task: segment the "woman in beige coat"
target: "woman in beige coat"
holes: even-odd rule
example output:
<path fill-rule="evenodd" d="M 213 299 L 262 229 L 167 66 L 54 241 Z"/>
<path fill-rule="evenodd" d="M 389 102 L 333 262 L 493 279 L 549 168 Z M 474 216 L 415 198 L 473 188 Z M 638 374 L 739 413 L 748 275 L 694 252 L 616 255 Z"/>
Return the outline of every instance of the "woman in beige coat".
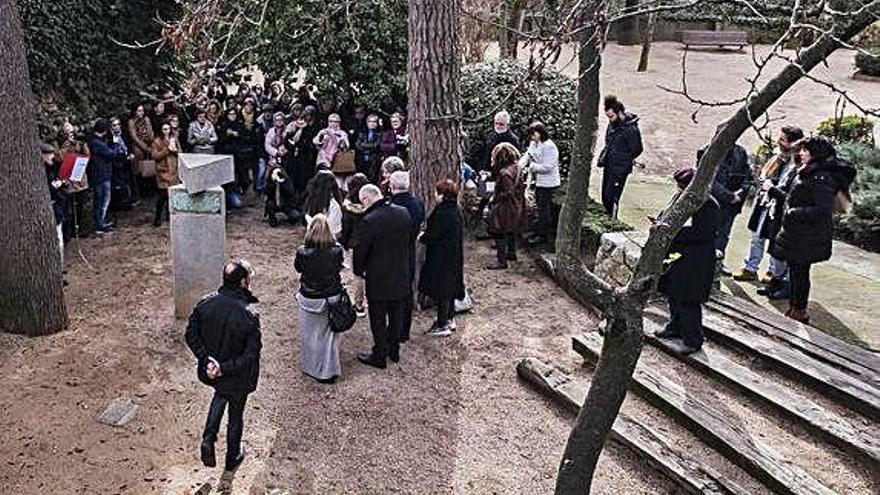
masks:
<path fill-rule="evenodd" d="M 161 135 L 154 139 L 151 150 L 151 155 L 156 164 L 156 181 L 159 192 L 156 205 L 154 223 L 157 227 L 161 225 L 163 215 L 167 215 L 166 206 L 168 199 L 168 188 L 180 183 L 178 172 L 178 154 L 181 149 L 177 138 L 172 132 L 170 124 L 166 122 L 161 126 Z"/>

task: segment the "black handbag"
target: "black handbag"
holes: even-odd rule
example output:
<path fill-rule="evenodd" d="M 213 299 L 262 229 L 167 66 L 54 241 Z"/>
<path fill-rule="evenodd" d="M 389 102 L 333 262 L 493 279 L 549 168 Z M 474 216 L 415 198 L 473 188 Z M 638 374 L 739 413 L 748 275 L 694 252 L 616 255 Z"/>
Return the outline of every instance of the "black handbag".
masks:
<path fill-rule="evenodd" d="M 352 328 L 357 318 L 357 314 L 346 290 L 343 288 L 336 302 L 331 302 L 328 298 L 326 302 L 328 309 L 330 328 L 333 333 L 342 333 Z"/>

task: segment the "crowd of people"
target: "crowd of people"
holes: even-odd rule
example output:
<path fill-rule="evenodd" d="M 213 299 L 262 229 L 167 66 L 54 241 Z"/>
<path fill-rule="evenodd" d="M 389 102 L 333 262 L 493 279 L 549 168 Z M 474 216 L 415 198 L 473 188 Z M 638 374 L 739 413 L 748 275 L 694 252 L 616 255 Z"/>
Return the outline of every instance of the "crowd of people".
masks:
<path fill-rule="evenodd" d="M 547 127 L 537 120 L 530 123 L 525 147 L 511 128 L 510 114 L 499 111 L 484 142 L 472 149 L 463 145 L 461 176 L 439 178 L 434 188 L 436 205 L 430 213 L 410 189 L 409 137 L 403 112 L 392 113 L 386 129 L 379 114 L 349 102 L 319 105 L 306 86 L 294 98 L 277 83 L 267 92 L 260 86 L 239 85 L 236 95 L 227 95 L 225 85 L 215 83 L 189 105 L 179 105 L 171 92 L 151 104 L 135 104 L 125 127 L 120 117 L 96 120 L 85 137 L 69 122 L 59 122 L 57 140 L 41 145 L 61 246 L 67 236 L 79 235 L 84 205 L 93 197 L 95 230 L 103 235 L 114 230 L 108 211 L 128 207 L 155 193 L 154 225 L 160 226 L 167 213 L 168 188 L 180 183 L 177 161 L 180 152 L 232 154 L 236 179 L 225 186 L 230 209 L 242 208 L 249 190 L 263 200 L 265 220 L 274 228 L 282 215 L 288 223 L 306 225 L 303 246 L 296 250 L 294 268 L 299 274 L 298 310 L 301 371 L 320 383 L 333 383 L 343 374 L 339 356 L 341 321 L 348 309 L 357 317 L 367 317 L 374 345 L 356 357 L 362 364 L 381 369 L 401 359 L 402 345 L 410 340 L 416 303 L 435 309 L 436 317 L 424 333 L 439 338 L 456 332 L 456 304 L 466 299 L 463 243 L 467 209 L 474 206 L 494 244 L 495 258 L 486 268 L 503 271 L 516 261 L 518 240 L 538 245 L 552 240 L 557 214 L 554 198 L 560 186 L 559 151 Z M 677 339 L 680 353 L 698 352 L 702 345 L 701 304 L 707 300 L 734 223 L 754 189 L 758 189 L 748 227 L 755 233 L 743 267 L 732 275 L 737 281 L 761 280 L 767 297 L 791 301 L 787 316 L 806 323 L 810 266 L 831 257 L 832 214 L 845 201 L 856 170 L 837 157 L 833 146 L 822 137 L 805 138 L 800 128 L 784 126 L 778 140 L 778 152 L 754 176 L 747 151 L 735 144 L 719 167 L 709 198 L 686 223 L 671 243 L 658 290 L 669 300 L 670 321 L 657 337 Z M 253 268 L 240 259 L 224 266 L 222 287 L 198 303 L 190 318 L 185 338 L 197 361 L 199 379 L 215 388 L 201 447 L 202 461 L 215 466 L 214 446 L 222 414 L 229 409 L 226 467 L 233 470 L 245 456 L 240 443 L 246 399 L 257 386 L 261 342 L 259 318 L 249 305 L 257 301 L 250 291 Z M 615 96 L 608 96 L 603 105 L 609 122 L 598 166 L 603 170 L 602 203 L 608 216 L 616 218 L 626 181 L 643 149 L 637 118 Z M 683 191 L 695 175 L 695 167 L 679 169 L 673 178 Z M 78 157 L 88 157 L 87 173 L 73 180 L 69 164 Z M 764 253 L 771 254 L 768 271 L 758 274 Z M 416 261 L 419 244 L 426 254 L 420 268 Z M 350 269 L 349 282 L 344 284 L 343 272 Z"/>

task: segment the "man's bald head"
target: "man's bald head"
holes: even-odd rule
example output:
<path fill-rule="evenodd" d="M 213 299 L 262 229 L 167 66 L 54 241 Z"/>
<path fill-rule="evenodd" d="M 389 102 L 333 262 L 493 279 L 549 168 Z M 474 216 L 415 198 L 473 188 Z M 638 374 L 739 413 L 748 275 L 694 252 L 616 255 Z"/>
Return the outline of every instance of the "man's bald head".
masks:
<path fill-rule="evenodd" d="M 230 289 L 244 288 L 248 288 L 253 269 L 250 263 L 245 260 L 230 260 L 225 264 L 223 272 L 223 286 Z"/>
<path fill-rule="evenodd" d="M 362 187 L 359 192 L 359 198 L 362 204 L 367 208 L 371 207 L 375 203 L 383 198 L 382 192 L 376 185 L 372 184 L 367 184 Z"/>

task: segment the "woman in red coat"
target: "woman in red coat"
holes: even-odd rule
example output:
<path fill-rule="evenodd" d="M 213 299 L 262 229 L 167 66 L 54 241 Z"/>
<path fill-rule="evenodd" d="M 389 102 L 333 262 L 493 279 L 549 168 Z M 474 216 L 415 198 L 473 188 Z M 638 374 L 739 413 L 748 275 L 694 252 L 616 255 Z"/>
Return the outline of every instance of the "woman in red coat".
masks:
<path fill-rule="evenodd" d="M 512 145 L 508 143 L 501 143 L 494 148 L 491 155 L 492 166 L 495 171 L 496 182 L 492 199 L 490 203 L 489 223 L 488 230 L 495 238 L 497 253 L 497 261 L 487 268 L 494 270 L 508 268 L 508 261 L 516 261 L 516 235 L 521 232 L 524 219 L 525 195 L 525 183 L 522 179 L 517 162 L 520 157 L 519 151 Z"/>

